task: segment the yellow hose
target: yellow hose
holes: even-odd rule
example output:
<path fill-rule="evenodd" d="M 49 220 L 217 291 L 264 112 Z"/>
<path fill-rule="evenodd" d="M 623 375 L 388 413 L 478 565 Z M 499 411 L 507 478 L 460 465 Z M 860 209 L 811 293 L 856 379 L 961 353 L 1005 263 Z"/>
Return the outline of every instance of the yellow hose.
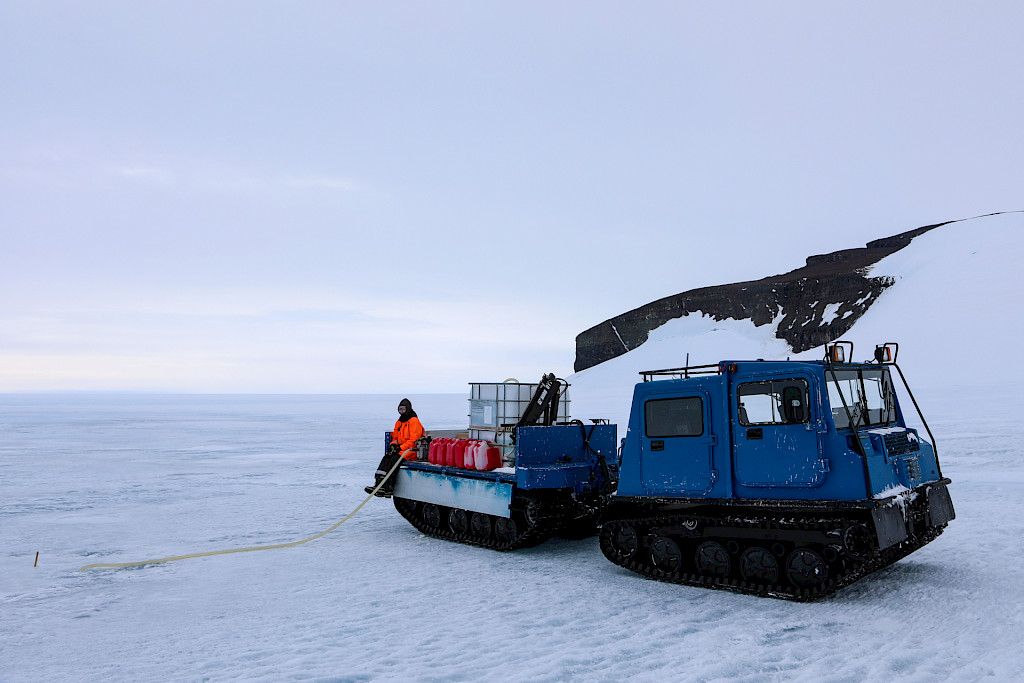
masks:
<path fill-rule="evenodd" d="M 115 563 L 94 563 L 83 566 L 79 571 L 85 571 L 93 569 L 113 569 L 137 567 L 153 564 L 167 563 L 196 558 L 288 548 L 299 546 L 320 538 L 332 532 L 353 517 L 370 501 L 383 485 L 395 472 L 404 461 L 400 458 L 363 501 L 347 515 L 327 528 L 313 535 L 291 542 L 199 552 L 133 562 Z"/>

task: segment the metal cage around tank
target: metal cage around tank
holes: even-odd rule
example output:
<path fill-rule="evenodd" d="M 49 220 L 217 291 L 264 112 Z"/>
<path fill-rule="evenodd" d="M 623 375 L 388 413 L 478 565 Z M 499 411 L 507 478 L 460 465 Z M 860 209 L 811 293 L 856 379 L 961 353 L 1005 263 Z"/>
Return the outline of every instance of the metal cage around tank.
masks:
<path fill-rule="evenodd" d="M 471 382 L 469 401 L 469 438 L 490 441 L 501 447 L 503 462 L 509 466 L 514 464 L 513 429 L 525 411 L 538 387 L 539 383 L 524 383 L 516 381 L 503 382 Z M 561 389 L 558 401 L 557 421 L 561 422 L 570 420 L 570 408 L 569 385 L 565 384 Z"/>

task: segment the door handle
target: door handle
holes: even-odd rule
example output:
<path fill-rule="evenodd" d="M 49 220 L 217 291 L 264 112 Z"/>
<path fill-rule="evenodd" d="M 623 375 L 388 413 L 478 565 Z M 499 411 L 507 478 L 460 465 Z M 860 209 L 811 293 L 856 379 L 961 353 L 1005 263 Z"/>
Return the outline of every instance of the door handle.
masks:
<path fill-rule="evenodd" d="M 664 440 L 652 440 L 650 443 L 650 447 L 651 451 L 664 451 Z"/>
<path fill-rule="evenodd" d="M 757 427 L 759 428 L 748 428 L 746 433 L 747 439 L 752 440 L 759 440 L 763 439 L 763 428 Z"/>

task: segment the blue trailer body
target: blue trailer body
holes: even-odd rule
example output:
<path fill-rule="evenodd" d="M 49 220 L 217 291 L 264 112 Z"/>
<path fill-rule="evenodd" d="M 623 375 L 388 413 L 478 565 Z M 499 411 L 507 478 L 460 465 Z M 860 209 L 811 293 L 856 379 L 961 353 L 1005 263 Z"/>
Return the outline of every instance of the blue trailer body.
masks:
<path fill-rule="evenodd" d="M 522 490 L 567 490 L 577 494 L 595 493 L 604 485 L 598 459 L 604 458 L 614 478 L 617 472 L 616 447 L 617 426 L 609 424 L 585 425 L 583 433 L 578 425 L 533 426 L 517 428 L 516 451 L 516 467 L 489 471 L 481 471 L 436 465 L 420 461 L 410 461 L 402 469 L 447 477 L 509 483 Z M 386 445 L 390 443 L 390 431 L 385 436 Z"/>
<path fill-rule="evenodd" d="M 397 472 L 394 493 L 396 507 L 415 526 L 432 535 L 503 549 L 523 546 L 542 540 L 544 535 L 572 528 L 593 530 L 601 500 L 613 488 L 617 477 L 615 424 L 574 424 L 517 427 L 515 431 L 515 467 L 484 471 L 437 465 L 421 461 L 409 461 Z M 390 444 L 390 433 L 385 443 Z"/>

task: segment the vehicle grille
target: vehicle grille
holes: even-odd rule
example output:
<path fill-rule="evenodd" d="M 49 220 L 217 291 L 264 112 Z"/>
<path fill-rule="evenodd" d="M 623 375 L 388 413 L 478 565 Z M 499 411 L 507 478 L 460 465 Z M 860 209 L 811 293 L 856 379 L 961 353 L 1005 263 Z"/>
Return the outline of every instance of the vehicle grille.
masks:
<path fill-rule="evenodd" d="M 883 438 L 886 451 L 889 455 L 900 455 L 917 451 L 921 448 L 917 439 L 911 439 L 908 432 L 899 432 L 897 433 L 884 434 Z"/>
<path fill-rule="evenodd" d="M 917 457 L 915 457 L 907 460 L 907 468 L 909 477 L 912 481 L 921 479 L 921 470 L 919 461 Z"/>

